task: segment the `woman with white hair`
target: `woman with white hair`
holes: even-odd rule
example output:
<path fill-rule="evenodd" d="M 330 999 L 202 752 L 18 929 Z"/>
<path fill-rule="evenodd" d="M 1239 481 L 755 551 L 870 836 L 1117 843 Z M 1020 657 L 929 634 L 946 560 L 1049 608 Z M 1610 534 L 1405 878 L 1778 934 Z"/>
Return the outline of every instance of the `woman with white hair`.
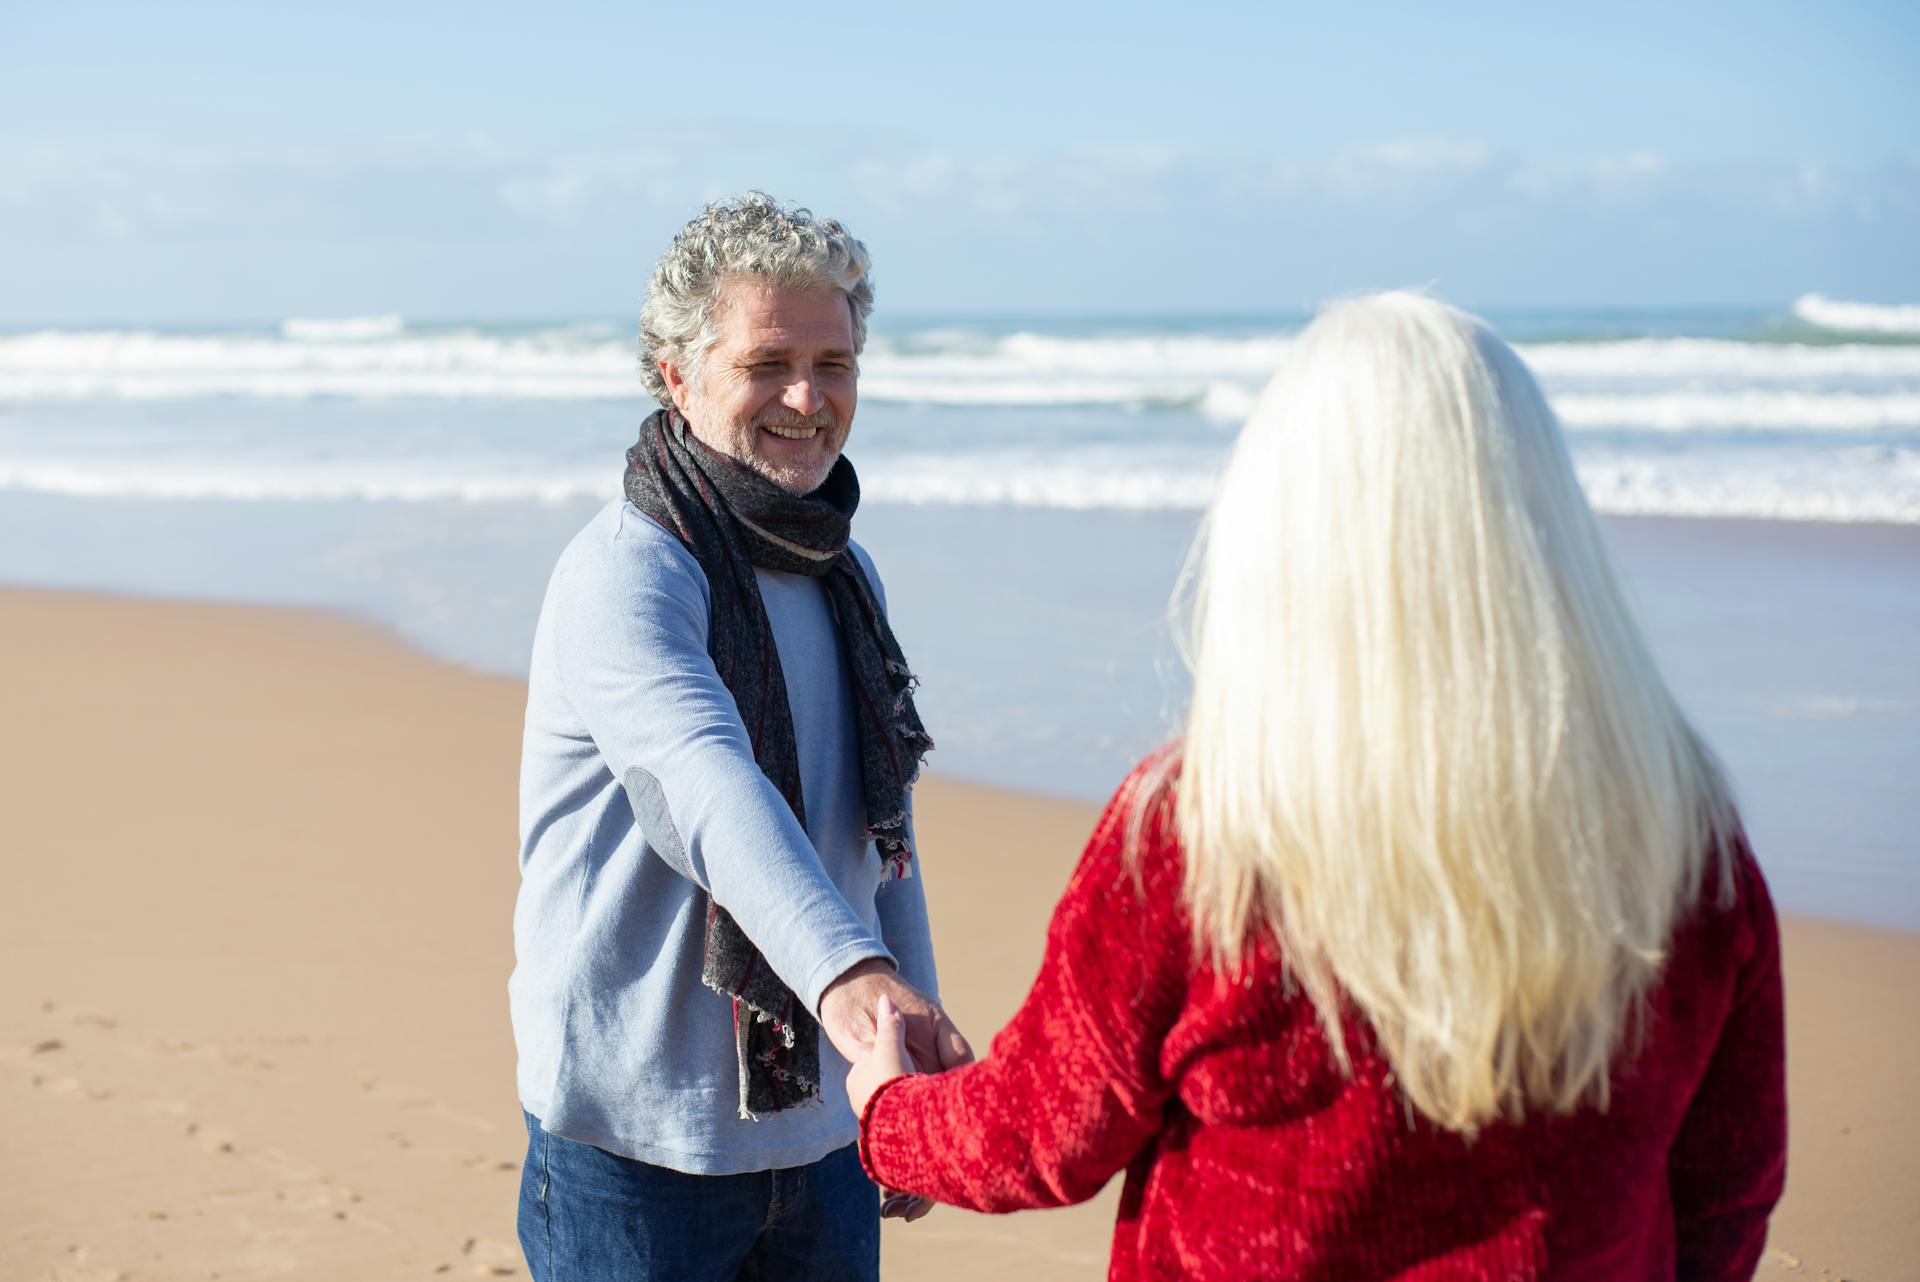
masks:
<path fill-rule="evenodd" d="M 1549 406 L 1518 356 L 1481 322 L 1420 295 L 1393 292 L 1330 306 L 1295 343 L 1240 438 L 1195 553 L 1192 704 L 1184 741 L 1137 768 L 1109 805 L 1055 914 L 1036 986 L 981 1064 L 914 1077 L 891 1016 L 849 1080 L 868 1174 L 886 1186 L 989 1212 L 1078 1202 L 1127 1169 L 1110 1269 L 1112 1278 L 1748 1278 L 1784 1179 L 1785 1118 L 1779 950 L 1773 909 L 1713 756 L 1678 709 L 1629 613 Z"/>

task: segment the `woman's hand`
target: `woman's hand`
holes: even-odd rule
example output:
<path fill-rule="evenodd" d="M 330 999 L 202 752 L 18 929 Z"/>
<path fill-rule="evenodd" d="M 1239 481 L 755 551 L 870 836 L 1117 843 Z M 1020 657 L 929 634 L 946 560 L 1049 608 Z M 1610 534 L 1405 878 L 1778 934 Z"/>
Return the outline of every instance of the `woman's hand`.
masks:
<path fill-rule="evenodd" d="M 868 1100 L 881 1085 L 896 1077 L 916 1072 L 917 1068 L 907 1048 L 905 1022 L 900 1012 L 887 994 L 878 996 L 875 1009 L 876 1025 L 874 1040 L 852 1064 L 847 1079 L 847 1090 L 856 1118 L 863 1117 Z"/>
<path fill-rule="evenodd" d="M 907 1047 L 905 1022 L 900 1012 L 884 992 L 875 1003 L 876 1027 L 874 1040 L 852 1064 L 847 1080 L 847 1091 L 856 1118 L 864 1117 L 867 1103 L 878 1088 L 888 1080 L 917 1071 Z M 931 1200 L 883 1189 L 882 1218 L 902 1218 L 911 1223 L 931 1211 Z"/>

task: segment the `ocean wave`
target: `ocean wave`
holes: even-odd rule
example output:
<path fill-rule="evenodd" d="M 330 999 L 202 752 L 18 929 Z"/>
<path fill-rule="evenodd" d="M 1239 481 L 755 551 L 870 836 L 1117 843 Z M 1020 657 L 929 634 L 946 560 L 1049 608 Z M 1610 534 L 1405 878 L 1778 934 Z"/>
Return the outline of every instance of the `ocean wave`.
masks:
<path fill-rule="evenodd" d="M 995 459 L 987 460 L 929 456 L 872 463 L 861 468 L 862 497 L 876 502 L 911 505 L 1010 506 L 1071 510 L 1200 511 L 1210 503 L 1219 479 L 1218 468 L 1085 467 L 1066 460 Z"/>
<path fill-rule="evenodd" d="M 475 335 L 362 346 L 219 341 L 129 335 L 80 341 L 42 336 L 0 342 L 0 401 L 183 401 L 228 397 L 268 400 L 625 400 L 645 405 L 625 345 L 601 344 L 584 349 L 551 348 Z M 1550 390 L 1550 399 L 1569 429 L 1614 428 L 1671 431 L 1738 429 L 1843 432 L 1920 429 L 1920 388 L 1884 392 L 1765 387 L 1615 391 L 1588 382 L 1578 390 Z M 1050 376 L 962 377 L 875 360 L 862 377 L 862 397 L 866 403 L 991 408 L 1102 407 L 1130 411 L 1186 410 L 1224 427 L 1241 423 L 1257 401 L 1262 382 L 1214 377 L 1109 378 Z"/>
<path fill-rule="evenodd" d="M 1610 515 L 1862 523 L 1920 524 L 1920 484 L 1890 485 L 1859 475 L 1819 478 L 1783 476 L 1763 470 L 1704 474 L 1707 470 L 1676 475 L 1646 461 L 1595 461 L 1575 464 L 1581 485 L 1595 511 Z"/>
<path fill-rule="evenodd" d="M 1793 313 L 1806 323 L 1829 330 L 1853 333 L 1920 334 L 1920 304 L 1889 305 L 1829 299 L 1817 293 L 1808 293 L 1793 303 Z"/>
<path fill-rule="evenodd" d="M 0 489 L 76 497 L 172 500 L 443 502 L 471 503 L 588 501 L 611 498 L 618 485 L 605 467 L 551 468 L 502 466 L 489 470 L 411 462 L 304 464 L 170 464 L 0 460 Z M 1608 457 L 1576 460 L 1581 483 L 1596 510 L 1607 514 L 1920 524 L 1920 453 L 1852 451 L 1810 468 L 1727 460 Z M 1198 512 L 1211 500 L 1222 465 L 1217 455 L 1185 464 L 1105 456 L 1091 462 L 1055 455 L 930 455 L 870 458 L 861 463 L 863 496 L 870 502 L 905 505 L 1007 506 L 1051 509 Z"/>
<path fill-rule="evenodd" d="M 950 330 L 934 342 L 926 332 L 904 340 L 879 337 L 870 345 L 862 363 L 909 367 L 935 378 L 979 378 L 1052 376 L 1073 379 L 1097 378 L 1130 381 L 1170 374 L 1190 378 L 1240 377 L 1265 380 L 1294 341 L 1290 334 L 1274 333 L 1239 336 L 1195 335 L 1050 335 L 1021 331 L 997 337 Z"/>
<path fill-rule="evenodd" d="M 1745 429 L 1828 432 L 1854 432 L 1920 429 L 1920 394 L 1873 395 L 1850 393 L 1813 393 L 1770 391 L 1744 391 L 1719 393 L 1680 392 L 1633 395 L 1560 394 L 1549 397 L 1556 413 L 1568 429 L 1621 428 L 1674 432 Z"/>
<path fill-rule="evenodd" d="M 288 340 L 307 342 L 365 342 L 396 337 L 405 327 L 404 317 L 396 314 L 373 316 L 324 319 L 318 318 L 288 318 L 281 323 L 281 335 Z"/>
<path fill-rule="evenodd" d="M 1809 695 L 1774 704 L 1767 714 L 1776 720 L 1836 720 L 1867 716 L 1908 716 L 1920 711 L 1920 705 L 1905 701 L 1863 696 Z"/>
<path fill-rule="evenodd" d="M 345 399 L 644 400 L 634 349 L 602 324 L 507 334 L 464 329 L 429 334 L 406 329 L 398 316 L 308 322 L 298 342 L 259 334 L 180 335 L 137 331 L 51 331 L 0 338 L 0 401 L 133 401 L 233 397 L 267 400 Z M 1243 420 L 1291 341 L 1288 337 L 984 335 L 954 331 L 878 339 L 863 359 L 862 396 L 870 402 L 973 406 L 1113 406 L 1145 410 L 1188 410 L 1225 424 Z M 1669 400 L 1631 409 L 1629 396 L 1721 396 L 1720 409 L 1699 411 L 1702 423 L 1729 423 L 1733 396 L 1765 426 L 1825 396 L 1920 395 L 1920 345 L 1746 343 L 1712 339 L 1644 338 L 1623 341 L 1534 344 L 1521 349 L 1574 421 L 1588 421 L 1593 410 L 1568 397 L 1606 397 L 1617 422 L 1665 425 L 1684 419 Z M 1898 404 L 1875 410 L 1850 402 L 1813 411 L 1811 426 L 1851 426 L 1879 414 L 1879 421 L 1908 422 Z M 386 337 L 350 338 L 352 332 L 390 323 L 399 327 Z"/>
<path fill-rule="evenodd" d="M 288 342 L 255 336 L 166 335 L 147 332 L 47 332 L 0 339 L 0 400 L 172 400 L 227 396 L 273 399 L 345 398 L 374 399 L 402 398 L 595 399 L 641 395 L 634 354 L 623 342 L 571 343 L 541 336 L 503 337 L 467 331 L 431 336 L 406 335 L 376 342 L 309 341 Z"/>
<path fill-rule="evenodd" d="M 952 334 L 942 345 L 879 343 L 863 358 L 863 392 L 872 377 L 920 383 L 1060 382 L 1083 385 L 1092 382 L 1118 387 L 1175 380 L 1196 383 L 1231 381 L 1259 390 L 1276 369 L 1294 340 L 1290 335 L 1137 338 L 1104 336 L 1056 337 L 1017 332 L 995 341 L 976 335 Z M 1920 345 L 1854 344 L 1801 344 L 1684 337 L 1645 337 L 1614 340 L 1516 344 L 1516 349 L 1542 379 L 1794 381 L 1843 378 L 1920 380 Z"/>
<path fill-rule="evenodd" d="M 17 490 L 70 497 L 279 502 L 395 501 L 400 502 L 552 502 L 611 497 L 617 486 L 605 467 L 574 473 L 532 471 L 466 474 L 445 468 L 412 467 L 240 465 L 124 466 L 54 462 L 0 463 L 0 490 Z"/>
<path fill-rule="evenodd" d="M 1541 379 L 1635 379 L 1775 381 L 1833 379 L 1920 379 L 1920 345 L 1854 344 L 1800 344 L 1693 338 L 1639 338 L 1604 342 L 1572 342 L 1516 345 L 1516 349 Z"/>

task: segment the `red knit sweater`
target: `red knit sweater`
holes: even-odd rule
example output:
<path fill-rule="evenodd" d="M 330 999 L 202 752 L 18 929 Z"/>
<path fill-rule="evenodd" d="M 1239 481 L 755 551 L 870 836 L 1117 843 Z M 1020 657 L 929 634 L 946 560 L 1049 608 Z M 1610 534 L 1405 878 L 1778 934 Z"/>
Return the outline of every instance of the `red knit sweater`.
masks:
<path fill-rule="evenodd" d="M 1109 806 L 1052 920 L 1042 969 L 1029 996 L 982 1062 L 940 1075 L 895 1078 L 872 1097 L 862 1118 L 861 1155 L 876 1183 L 992 1213 L 1082 1201 L 1127 1169 L 1109 1270 L 1112 1279 L 1747 1279 L 1763 1250 L 1767 1218 L 1783 1187 L 1786 1133 L 1780 972 L 1775 917 L 1761 873 L 1745 850 L 1736 857 L 1734 905 L 1718 908 L 1713 884 L 1675 934 L 1642 1053 L 1614 1070 L 1610 1109 L 1491 1127 L 1470 1143 L 1410 1112 L 1358 1024 L 1348 1029 L 1354 1076 L 1339 1073 L 1308 1001 L 1284 992 L 1277 956 L 1263 951 L 1230 983 L 1191 963 L 1190 929 L 1180 906 L 1181 859 L 1166 821 L 1150 827 L 1139 887 L 1123 862 L 1120 811 L 1132 780 Z"/>

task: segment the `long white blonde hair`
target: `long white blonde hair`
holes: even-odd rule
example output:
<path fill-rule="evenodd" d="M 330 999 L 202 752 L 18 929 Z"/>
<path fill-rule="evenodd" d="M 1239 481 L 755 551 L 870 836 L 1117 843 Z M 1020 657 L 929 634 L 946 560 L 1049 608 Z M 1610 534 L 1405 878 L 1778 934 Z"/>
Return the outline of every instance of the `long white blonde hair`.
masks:
<path fill-rule="evenodd" d="M 1676 706 L 1618 587 L 1550 407 L 1520 357 L 1481 321 L 1417 293 L 1386 293 L 1331 304 L 1294 343 L 1241 435 L 1194 552 L 1190 654 L 1195 680 L 1174 802 L 1197 949 L 1229 969 L 1263 931 L 1276 936 L 1291 978 L 1314 1004 L 1341 1066 L 1350 1065 L 1340 1015 L 1363 1016 L 1412 1107 L 1443 1127 L 1470 1135 L 1493 1120 L 1605 1102 L 1610 1065 L 1636 1032 L 1677 916 L 1696 901 L 1708 861 L 1722 860 L 1736 820 L 1719 765 Z"/>

